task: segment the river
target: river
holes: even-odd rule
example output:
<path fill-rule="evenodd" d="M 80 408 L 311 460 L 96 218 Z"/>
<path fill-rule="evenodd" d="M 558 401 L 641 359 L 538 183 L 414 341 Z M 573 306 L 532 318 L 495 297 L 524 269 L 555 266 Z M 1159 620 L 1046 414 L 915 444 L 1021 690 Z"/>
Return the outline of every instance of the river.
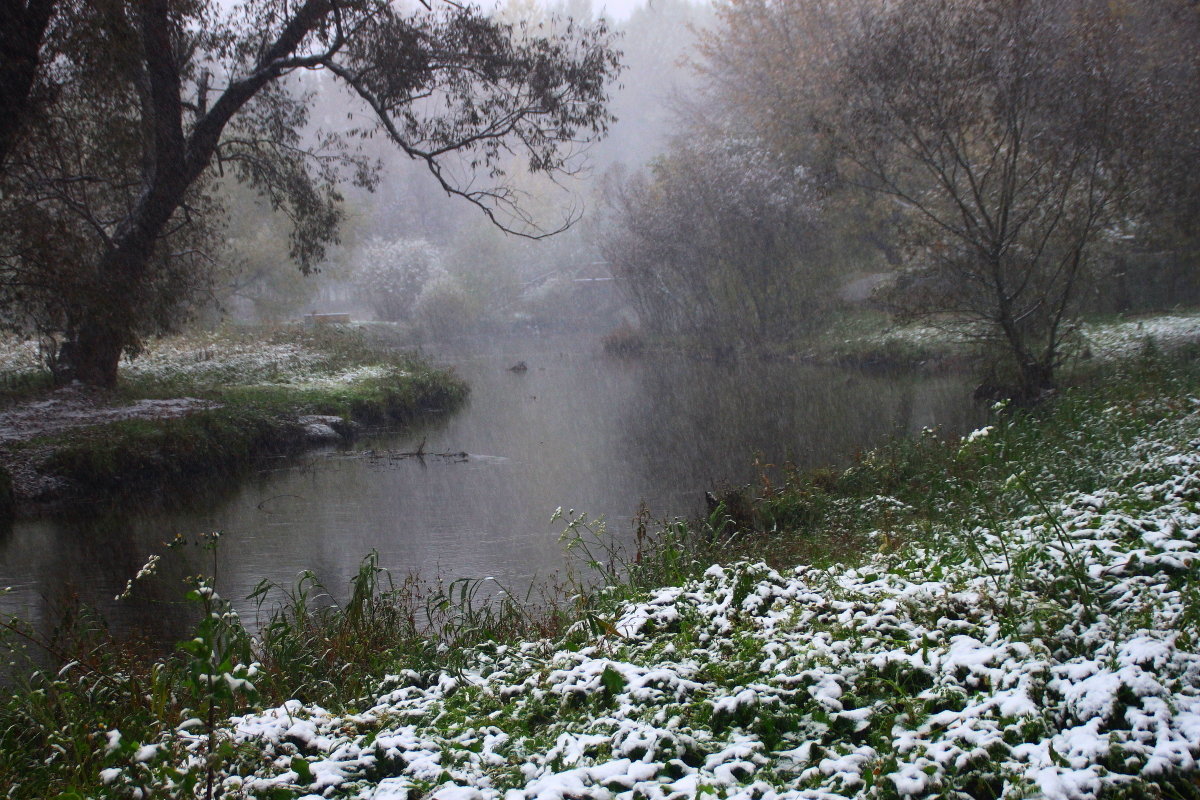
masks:
<path fill-rule="evenodd" d="M 243 600 L 263 578 L 287 584 L 307 568 L 336 594 L 341 593 L 363 557 L 374 549 L 382 565 L 398 576 L 413 572 L 445 579 L 491 576 L 514 590 L 551 576 L 564 566 L 559 539 L 564 524 L 550 520 L 557 507 L 606 518 L 609 533 L 629 539 L 632 518 L 643 501 L 657 519 L 698 514 L 706 490 L 754 481 L 755 462 L 809 466 L 847 462 L 855 452 L 893 435 L 936 425 L 960 433 L 978 419 L 963 376 L 885 375 L 775 361 L 721 363 L 664 355 L 622 360 L 606 356 L 593 336 L 551 335 L 471 340 L 441 347 L 429 353 L 436 363 L 453 367 L 473 388 L 467 407 L 409 434 L 381 433 L 361 437 L 351 445 L 320 450 L 249 477 L 234 487 L 199 488 L 197 497 L 168 499 L 164 510 L 143 512 L 134 506 L 115 512 L 19 522 L 0 538 L 0 585 L 13 587 L 0 601 L 0 612 L 22 616 L 46 631 L 76 597 L 96 609 L 120 633 L 158 643 L 173 641 L 186 629 L 187 612 L 179 604 L 186 574 L 215 571 L 219 591 L 252 616 L 254 604 Z M 194 550 L 166 552 L 163 543 L 178 534 L 190 538 L 210 530 L 223 533 L 215 555 Z M 158 576 L 140 582 L 129 599 L 113 599 L 151 554 L 164 553 Z M 422 448 L 425 458 L 401 456 Z M 520 360 L 528 370 L 509 370 Z"/>

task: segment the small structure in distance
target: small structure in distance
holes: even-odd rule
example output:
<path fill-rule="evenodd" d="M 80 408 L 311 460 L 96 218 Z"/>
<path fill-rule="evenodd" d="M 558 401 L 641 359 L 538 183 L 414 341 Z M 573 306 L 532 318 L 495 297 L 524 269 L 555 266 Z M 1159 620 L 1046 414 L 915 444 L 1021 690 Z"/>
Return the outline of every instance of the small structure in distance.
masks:
<path fill-rule="evenodd" d="M 352 322 L 350 313 L 346 312 L 340 312 L 322 313 L 313 312 L 303 316 L 303 321 L 306 326 L 337 324 L 349 324 Z"/>

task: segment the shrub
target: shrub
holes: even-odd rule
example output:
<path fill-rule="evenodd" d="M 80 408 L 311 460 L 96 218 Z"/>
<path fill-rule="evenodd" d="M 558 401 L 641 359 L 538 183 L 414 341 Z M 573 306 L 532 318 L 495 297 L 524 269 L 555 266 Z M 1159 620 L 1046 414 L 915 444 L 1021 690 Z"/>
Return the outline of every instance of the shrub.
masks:
<path fill-rule="evenodd" d="M 359 253 L 353 279 L 361 299 L 371 307 L 381 321 L 402 321 L 410 318 L 422 290 L 443 272 L 438 251 L 424 239 L 400 239 L 389 241 L 376 237 L 369 241 Z"/>

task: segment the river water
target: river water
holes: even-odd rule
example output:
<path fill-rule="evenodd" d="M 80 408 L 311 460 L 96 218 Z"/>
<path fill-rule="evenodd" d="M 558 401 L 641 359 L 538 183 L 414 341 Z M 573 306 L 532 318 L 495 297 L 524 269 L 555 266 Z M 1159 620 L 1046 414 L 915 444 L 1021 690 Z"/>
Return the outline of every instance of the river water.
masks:
<path fill-rule="evenodd" d="M 134 505 L 117 511 L 21 522 L 0 536 L 0 585 L 13 587 L 0 601 L 0 612 L 19 615 L 46 631 L 75 597 L 96 608 L 118 632 L 167 643 L 183 635 L 188 614 L 178 603 L 186 574 L 215 571 L 220 592 L 251 614 L 254 605 L 243 600 L 263 578 L 288 584 L 307 568 L 338 595 L 365 555 L 377 550 L 380 564 L 399 576 L 415 571 L 427 577 L 492 577 L 515 590 L 562 570 L 561 524 L 550 519 L 559 506 L 606 518 L 609 533 L 630 539 L 632 518 L 643 501 L 657 519 L 700 513 L 705 491 L 754 481 L 756 456 L 764 463 L 812 466 L 844 462 L 888 436 L 938 425 L 951 432 L 964 431 L 978 418 L 962 376 L 883 375 L 779 361 L 720 363 L 665 355 L 623 360 L 606 356 L 593 336 L 557 335 L 476 340 L 441 347 L 429 354 L 439 364 L 451 366 L 473 387 L 468 406 L 411 434 L 379 433 L 360 438 L 351 445 L 321 450 L 249 477 L 235 487 L 199 487 L 196 498 L 164 498 L 167 509 L 144 513 Z M 181 533 L 186 539 L 211 530 L 223 533 L 215 555 L 187 549 L 167 553 L 162 543 Z M 153 553 L 165 553 L 157 576 L 139 583 L 129 600 L 113 599 Z M 421 448 L 426 454 L 466 453 L 466 457 L 403 457 Z M 523 372 L 507 369 L 520 360 L 529 367 Z"/>

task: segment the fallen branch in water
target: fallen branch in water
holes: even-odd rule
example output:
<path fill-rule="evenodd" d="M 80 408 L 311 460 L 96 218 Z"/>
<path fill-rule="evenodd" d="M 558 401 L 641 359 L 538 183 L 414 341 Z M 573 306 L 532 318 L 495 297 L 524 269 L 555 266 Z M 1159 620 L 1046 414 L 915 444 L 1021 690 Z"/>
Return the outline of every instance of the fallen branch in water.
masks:
<path fill-rule="evenodd" d="M 386 461 L 391 462 L 414 458 L 422 461 L 428 458 L 445 460 L 457 463 L 467 462 L 470 457 L 466 451 L 452 452 L 424 452 L 424 441 L 421 446 L 414 451 L 378 450 L 374 449 L 338 454 L 341 458 L 360 458 L 377 461 Z"/>

